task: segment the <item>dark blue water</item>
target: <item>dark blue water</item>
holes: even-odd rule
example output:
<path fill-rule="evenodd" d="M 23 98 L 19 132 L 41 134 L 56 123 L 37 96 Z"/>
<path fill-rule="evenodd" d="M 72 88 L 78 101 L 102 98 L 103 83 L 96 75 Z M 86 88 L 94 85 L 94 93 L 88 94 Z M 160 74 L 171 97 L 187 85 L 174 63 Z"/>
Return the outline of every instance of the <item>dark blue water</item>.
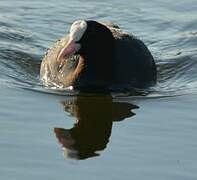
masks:
<path fill-rule="evenodd" d="M 55 0 L 42 1 L 0 0 L 0 7 L 0 147 L 0 177 L 5 180 L 16 179 L 98 179 L 178 179 L 196 179 L 197 158 L 196 154 L 197 148 L 197 116 L 196 112 L 197 100 L 197 4 L 196 0 L 179 1 L 175 0 L 168 1 L 154 0 L 150 2 L 143 0 L 138 2 L 130 0 L 118 1 L 114 0 L 100 1 L 69 0 L 65 1 Z M 71 23 L 78 19 L 92 19 L 100 21 L 111 21 L 119 25 L 123 29 L 141 38 L 151 51 L 157 64 L 158 72 L 158 81 L 157 85 L 149 89 L 109 94 L 82 94 L 72 91 L 57 89 L 46 89 L 39 80 L 39 69 L 41 60 L 47 48 L 56 40 L 67 32 Z"/>

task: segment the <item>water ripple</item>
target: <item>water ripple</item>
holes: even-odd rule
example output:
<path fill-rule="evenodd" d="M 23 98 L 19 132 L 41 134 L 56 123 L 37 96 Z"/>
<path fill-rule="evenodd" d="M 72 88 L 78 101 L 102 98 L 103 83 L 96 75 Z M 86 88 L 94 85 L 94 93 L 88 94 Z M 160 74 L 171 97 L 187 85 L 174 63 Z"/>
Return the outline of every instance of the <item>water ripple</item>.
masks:
<path fill-rule="evenodd" d="M 159 2 L 163 6 L 158 6 L 158 2 L 154 4 L 148 5 L 147 3 L 139 2 L 132 6 L 132 3 L 125 4 L 118 1 L 113 2 L 117 6 L 111 6 L 112 1 L 91 1 L 87 4 L 77 0 L 64 6 L 64 2 L 58 2 L 58 6 L 49 0 L 47 4 L 34 1 L 31 2 L 17 1 L 15 8 L 4 0 L 1 4 L 0 10 L 4 10 L 0 19 L 0 82 L 2 84 L 40 92 L 64 95 L 72 94 L 74 92 L 63 89 L 47 89 L 42 86 L 39 79 L 39 74 L 40 62 L 47 48 L 54 41 L 65 33 L 71 23 L 80 17 L 81 18 L 95 19 L 103 21 L 112 21 L 119 24 L 121 28 L 134 34 L 141 37 L 149 47 L 153 54 L 156 60 L 158 72 L 158 82 L 156 86 L 152 88 L 123 93 L 122 95 L 129 95 L 155 97 L 162 97 L 180 95 L 184 94 L 195 93 L 197 89 L 197 51 L 196 44 L 197 36 L 195 19 L 196 11 L 192 5 L 190 11 L 194 12 L 191 15 L 184 9 L 188 16 L 182 16 L 178 8 L 177 3 L 171 2 L 171 8 L 165 8 L 169 6 L 167 2 Z M 10 13 L 14 10 L 14 14 Z M 152 13 L 150 16 L 150 10 Z"/>

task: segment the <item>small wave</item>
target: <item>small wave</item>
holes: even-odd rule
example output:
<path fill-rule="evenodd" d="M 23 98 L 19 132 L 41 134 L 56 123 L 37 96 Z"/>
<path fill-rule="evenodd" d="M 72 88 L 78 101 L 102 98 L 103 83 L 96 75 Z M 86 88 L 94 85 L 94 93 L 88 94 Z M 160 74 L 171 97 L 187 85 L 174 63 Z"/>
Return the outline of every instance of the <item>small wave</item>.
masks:
<path fill-rule="evenodd" d="M 15 27 L 10 26 L 9 24 L 0 22 L 1 26 L 0 27 L 0 39 L 3 41 L 11 41 L 15 43 L 18 42 L 18 43 L 21 42 L 33 42 L 34 40 L 33 36 L 32 38 L 32 33 L 30 31 Z"/>
<path fill-rule="evenodd" d="M 161 94 L 174 95 L 178 95 L 192 93 L 192 91 L 194 94 L 197 88 L 197 70 L 196 72 L 197 66 L 197 59 L 193 56 L 179 56 L 181 57 L 169 59 L 158 62 L 157 66 L 158 68 L 158 84 L 155 88 L 156 92 L 158 92 Z"/>
<path fill-rule="evenodd" d="M 29 54 L 19 51 L 8 49 L 1 49 L 0 52 L 0 78 L 3 81 L 7 80 L 9 83 L 11 80 L 12 85 L 15 86 L 25 87 L 26 86 L 37 86 L 39 83 L 39 73 L 40 61 L 38 61 L 39 57 L 35 55 L 31 54 Z"/>

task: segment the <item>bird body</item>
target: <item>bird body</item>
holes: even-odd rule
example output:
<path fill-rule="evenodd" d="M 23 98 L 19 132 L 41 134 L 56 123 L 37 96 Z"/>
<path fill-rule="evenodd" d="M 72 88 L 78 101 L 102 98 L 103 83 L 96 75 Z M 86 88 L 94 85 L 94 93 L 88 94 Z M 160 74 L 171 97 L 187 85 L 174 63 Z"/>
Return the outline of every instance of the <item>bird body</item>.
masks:
<path fill-rule="evenodd" d="M 134 87 L 138 88 L 150 86 L 156 83 L 156 66 L 152 55 L 144 43 L 132 35 L 124 32 L 117 26 L 112 24 L 104 24 L 94 21 L 85 21 L 81 20 L 73 23 L 70 29 L 70 33 L 66 35 L 56 42 L 48 51 L 44 57 L 41 65 L 40 74 L 42 80 L 46 86 L 66 87 L 71 86 L 75 89 L 82 90 L 108 90 L 117 87 Z"/>

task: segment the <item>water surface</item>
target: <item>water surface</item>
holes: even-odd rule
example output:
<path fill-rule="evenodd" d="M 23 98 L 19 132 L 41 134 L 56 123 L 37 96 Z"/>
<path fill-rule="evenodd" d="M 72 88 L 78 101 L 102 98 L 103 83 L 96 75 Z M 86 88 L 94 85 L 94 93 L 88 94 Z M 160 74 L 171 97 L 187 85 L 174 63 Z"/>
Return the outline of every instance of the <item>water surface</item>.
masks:
<path fill-rule="evenodd" d="M 125 0 L 120 2 L 115 0 L 99 1 L 69 0 L 65 1 L 55 0 L 41 1 L 1 0 L 0 5 L 0 126 L 0 170 L 1 178 L 5 180 L 16 179 L 88 179 L 175 179 L 196 179 L 197 155 L 196 157 L 197 145 L 196 141 L 197 133 L 196 109 L 197 101 L 197 22 L 197 5 L 196 0 L 184 0 L 180 2 L 176 0 L 168 1 L 154 0 L 150 2 L 143 0 L 137 2 Z M 74 91 L 53 89 L 48 89 L 42 86 L 39 77 L 39 69 L 41 60 L 48 47 L 57 39 L 65 34 L 73 21 L 78 19 L 92 19 L 102 21 L 111 21 L 118 24 L 122 29 L 139 37 L 143 40 L 152 52 L 158 67 L 158 82 L 156 86 L 149 89 L 132 92 L 124 92 L 108 94 L 80 94 Z"/>

